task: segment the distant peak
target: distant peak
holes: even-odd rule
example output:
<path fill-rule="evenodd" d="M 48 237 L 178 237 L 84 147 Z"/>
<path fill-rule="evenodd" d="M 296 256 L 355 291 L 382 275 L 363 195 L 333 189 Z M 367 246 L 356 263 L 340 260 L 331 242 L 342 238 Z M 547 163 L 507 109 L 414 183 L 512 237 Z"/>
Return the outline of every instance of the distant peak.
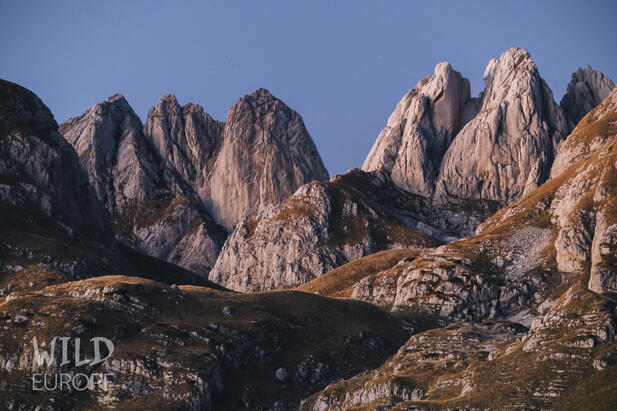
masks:
<path fill-rule="evenodd" d="M 520 56 L 524 57 L 529 58 L 531 57 L 530 53 L 526 49 L 515 47 L 513 47 L 509 49 L 502 53 L 501 58 L 505 56 Z"/>
<path fill-rule="evenodd" d="M 447 73 L 453 71 L 452 67 L 449 62 L 440 62 L 436 64 L 435 69 L 434 71 L 436 75 Z"/>
<path fill-rule="evenodd" d="M 180 112 L 182 109 L 176 98 L 176 96 L 172 94 L 164 94 L 158 101 L 155 107 L 153 108 L 155 112 L 160 114 L 164 113 L 175 112 Z"/>
<path fill-rule="evenodd" d="M 165 94 L 159 99 L 159 103 L 173 103 L 178 104 L 176 96 L 173 94 Z"/>
<path fill-rule="evenodd" d="M 203 107 L 201 105 L 189 102 L 183 106 L 183 112 L 189 113 L 194 112 L 199 113 L 203 113 L 204 111 Z"/>
<path fill-rule="evenodd" d="M 572 74 L 572 79 L 573 79 L 577 78 L 582 80 L 583 79 L 588 78 L 594 76 L 599 76 L 602 78 L 609 78 L 602 73 L 602 72 L 595 70 L 588 64 L 583 68 L 581 67 L 577 68 L 576 72 Z"/>
<path fill-rule="evenodd" d="M 483 78 L 486 83 L 489 84 L 498 72 L 510 72 L 516 70 L 522 70 L 526 71 L 537 72 L 537 67 L 531 57 L 530 53 L 525 49 L 514 47 L 503 52 L 498 60 L 493 58 L 489 62 L 485 70 Z"/>
<path fill-rule="evenodd" d="M 258 98 L 262 98 L 273 99 L 275 98 L 267 89 L 263 88 L 259 88 L 253 92 L 250 96 Z"/>
<path fill-rule="evenodd" d="M 118 93 L 109 97 L 104 101 L 109 102 L 114 102 L 123 100 L 126 101 L 124 96 L 122 94 Z"/>
<path fill-rule="evenodd" d="M 122 94 L 118 93 L 109 97 L 100 103 L 96 104 L 93 108 L 100 106 L 106 106 L 108 105 L 112 107 L 117 110 L 126 111 L 132 111 L 132 109 L 128 102 Z"/>
<path fill-rule="evenodd" d="M 243 108 L 247 105 L 255 108 L 259 107 L 261 111 L 274 111 L 282 109 L 285 110 L 289 109 L 284 102 L 273 95 L 267 90 L 263 88 L 259 88 L 252 93 L 244 96 L 236 103 L 232 109 L 246 110 Z"/>
<path fill-rule="evenodd" d="M 518 48 L 514 47 L 509 49 L 502 54 L 499 59 L 499 64 L 508 67 L 514 67 L 528 69 L 535 69 L 536 67 L 535 63 L 534 63 L 530 53 L 526 49 Z"/>

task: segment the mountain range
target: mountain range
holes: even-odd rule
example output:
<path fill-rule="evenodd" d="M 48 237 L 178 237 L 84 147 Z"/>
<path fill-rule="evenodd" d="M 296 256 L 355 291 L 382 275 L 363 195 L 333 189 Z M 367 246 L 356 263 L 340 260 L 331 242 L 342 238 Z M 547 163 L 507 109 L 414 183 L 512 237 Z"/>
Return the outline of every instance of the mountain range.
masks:
<path fill-rule="evenodd" d="M 330 177 L 300 115 L 263 88 L 243 97 L 230 109 L 226 122 L 217 121 L 193 102 L 181 106 L 172 94 L 164 95 L 150 110 L 144 125 L 123 96 L 118 93 L 59 126 L 44 103 L 31 91 L 4 80 L 0 81 L 0 315 L 7 323 L 0 332 L 0 402 L 6 409 L 96 409 L 100 408 L 329 410 L 356 409 L 582 408 L 611 409 L 617 401 L 617 90 L 612 81 L 589 66 L 576 70 L 559 105 L 527 50 L 512 48 L 488 63 L 484 75 L 485 88 L 477 98 L 470 95 L 470 81 L 444 62 L 402 97 L 361 167 Z M 115 375 L 112 390 L 31 392 L 28 371 L 37 369 L 31 340 L 45 341 L 61 334 L 86 340 L 103 334 L 118 347 L 105 363 L 82 370 L 73 362 L 42 367 L 46 373 L 104 371 Z"/>

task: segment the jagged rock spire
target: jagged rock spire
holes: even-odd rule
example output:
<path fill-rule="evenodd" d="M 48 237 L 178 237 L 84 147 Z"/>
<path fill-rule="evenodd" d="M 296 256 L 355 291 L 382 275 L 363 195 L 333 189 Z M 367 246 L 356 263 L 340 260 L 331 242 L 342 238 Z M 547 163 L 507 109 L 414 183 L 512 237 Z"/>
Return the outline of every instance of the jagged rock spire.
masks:
<path fill-rule="evenodd" d="M 470 85 L 468 79 L 462 77 L 460 73 L 453 70 L 448 62 L 436 64 L 435 73 L 422 80 L 401 99 L 362 166 L 362 170 L 369 171 L 383 169 L 389 172 L 394 182 L 408 191 L 425 196 L 431 196 L 443 156 L 458 131 L 478 111 L 477 99 L 470 99 Z"/>
<path fill-rule="evenodd" d="M 570 129 L 574 128 L 583 117 L 596 106 L 607 98 L 615 86 L 612 80 L 600 72 L 592 69 L 588 64 L 584 69 L 578 68 L 572 75 L 570 83 L 568 84 L 566 93 L 561 100 L 560 105 L 570 123 Z"/>
<path fill-rule="evenodd" d="M 558 145 L 567 135 L 567 124 L 560 107 L 554 102 L 552 92 L 541 77 L 535 64 L 526 50 L 513 48 L 502 54 L 499 60 L 491 59 L 484 76 L 486 87 L 482 95 L 482 104 L 479 113 L 467 123 L 455 138 L 444 158 L 437 188 L 438 197 L 454 196 L 459 198 L 489 200 L 504 204 L 514 201 L 537 187 L 546 180 Z"/>
<path fill-rule="evenodd" d="M 264 89 L 258 89 L 253 93 L 242 98 L 231 108 L 225 127 L 223 141 L 212 170 L 207 189 L 199 192 L 203 199 L 207 202 L 215 218 L 226 227 L 232 227 L 246 217 L 254 216 L 270 204 L 278 203 L 290 195 L 302 184 L 315 180 L 324 180 L 328 178 L 328 173 L 300 115 Z"/>

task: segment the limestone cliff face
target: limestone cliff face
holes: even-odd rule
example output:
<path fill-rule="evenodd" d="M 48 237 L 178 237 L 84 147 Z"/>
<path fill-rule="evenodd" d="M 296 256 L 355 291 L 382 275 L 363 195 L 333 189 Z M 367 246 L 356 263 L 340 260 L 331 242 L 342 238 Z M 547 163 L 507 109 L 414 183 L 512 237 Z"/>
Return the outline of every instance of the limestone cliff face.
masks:
<path fill-rule="evenodd" d="M 174 96 L 169 94 L 162 97 L 155 106 L 150 109 L 144 129 L 144 134 L 151 142 L 158 154 L 166 163 L 195 188 L 202 186 L 211 168 L 211 163 L 220 146 L 222 140 L 224 123 L 215 120 L 198 105 L 190 103 L 181 108 Z"/>
<path fill-rule="evenodd" d="M 560 404 L 574 404 L 583 409 L 590 399 L 601 404 L 604 396 L 570 391 L 587 378 L 594 380 L 615 369 L 615 356 L 609 353 L 617 347 L 617 312 L 614 301 L 617 289 L 617 89 L 606 100 L 586 115 L 566 141 L 558 159 L 560 167 L 555 176 L 520 200 L 500 210 L 478 228 L 478 234 L 400 261 L 389 269 L 367 275 L 353 286 L 352 297 L 371 301 L 407 316 L 419 330 L 395 355 L 371 373 L 333 384 L 307 400 L 300 409 L 315 410 L 345 409 L 351 407 L 377 408 L 384 404 L 395 409 L 406 409 L 432 401 L 439 407 L 471 408 L 481 403 L 496 408 L 553 408 Z M 320 280 L 326 283 L 331 273 L 327 273 Z"/>
<path fill-rule="evenodd" d="M 588 290 L 611 297 L 617 294 L 617 276 L 615 256 L 617 249 L 617 214 L 614 209 L 617 202 L 617 149 L 615 145 L 617 137 L 617 89 L 607 99 L 588 114 L 567 139 L 558 159 L 562 170 L 543 185 L 519 201 L 499 211 L 479 227 L 476 235 L 426 252 L 412 261 L 404 261 L 391 269 L 365 278 L 356 284 L 352 296 L 384 304 L 392 304 L 395 309 L 415 308 L 425 310 L 451 320 L 476 320 L 498 316 L 515 316 L 517 320 L 530 323 L 525 317 L 533 316 L 534 307 L 540 305 L 555 284 L 580 285 L 581 279 L 588 278 Z M 568 151 L 577 154 L 567 156 Z"/>
<path fill-rule="evenodd" d="M 328 174 L 300 115 L 263 89 L 259 89 L 252 94 L 243 97 L 230 110 L 224 131 L 223 140 L 212 169 L 207 188 L 200 193 L 216 220 L 226 227 L 232 227 L 246 217 L 253 217 L 269 205 L 277 204 L 290 195 L 301 185 L 314 180 L 327 180 Z"/>
<path fill-rule="evenodd" d="M 596 106 L 606 99 L 615 86 L 612 80 L 602 73 L 592 69 L 588 64 L 584 69 L 580 68 L 573 74 L 570 82 L 567 87 L 567 90 L 560 103 L 566 117 L 570 123 L 570 128 L 574 128 L 583 117 Z"/>
<path fill-rule="evenodd" d="M 294 194 L 278 205 L 267 208 L 253 219 L 246 220 L 238 225 L 227 241 L 210 275 L 210 280 L 232 289 L 245 292 L 287 287 L 300 285 L 334 268 L 363 256 L 383 249 L 409 247 L 429 247 L 438 245 L 440 241 L 419 231 L 423 230 L 437 235 L 436 231 L 413 218 L 413 210 L 419 208 L 422 200 L 398 189 L 385 173 L 365 173 L 359 170 L 352 170 L 347 175 L 334 177 L 328 182 L 316 182 L 301 186 Z"/>
<path fill-rule="evenodd" d="M 433 224 L 462 236 L 470 234 L 481 221 L 489 217 L 496 207 L 503 206 L 517 200 L 537 187 L 547 179 L 559 145 L 568 133 L 568 123 L 561 109 L 554 101 L 551 91 L 539 75 L 537 67 L 526 50 L 514 48 L 503 53 L 499 60 L 492 59 L 485 71 L 486 88 L 478 98 L 470 98 L 468 81 L 446 63 L 438 63 L 434 73 L 423 80 L 401 100 L 365 161 L 363 170 L 386 170 L 396 184 L 403 189 L 430 199 L 434 208 L 442 211 Z"/>
<path fill-rule="evenodd" d="M 147 254 L 164 259 L 206 276 L 214 262 L 227 234 L 210 217 L 199 199 L 182 177 L 183 169 L 174 167 L 177 152 L 170 152 L 168 161 L 164 161 L 156 151 L 156 147 L 143 135 L 141 122 L 122 95 L 115 95 L 91 108 L 80 117 L 72 118 L 61 126 L 61 131 L 65 137 L 75 148 L 101 201 L 105 203 L 113 218 L 115 235 L 125 243 Z"/>
<path fill-rule="evenodd" d="M 479 113 L 467 123 L 455 138 L 444 158 L 436 190 L 440 201 L 449 196 L 496 201 L 504 205 L 516 200 L 536 188 L 548 178 L 550 167 L 555 156 L 557 147 L 567 134 L 567 123 L 560 108 L 554 101 L 550 90 L 540 75 L 528 52 L 521 49 L 511 49 L 502 54 L 499 60 L 491 60 L 486 69 L 484 77 L 486 84 Z"/>
<path fill-rule="evenodd" d="M 402 188 L 413 193 L 429 197 L 432 194 L 443 156 L 460 128 L 477 113 L 478 105 L 475 99 L 471 99 L 469 81 L 453 70 L 449 63 L 439 63 L 435 68 L 435 73 L 422 80 L 402 98 L 378 138 L 362 167 L 366 172 L 382 169 L 390 173 L 393 181 Z"/>
<path fill-rule="evenodd" d="M 58 132 L 58 126 L 51 112 L 35 94 L 23 87 L 0 79 L 0 200 L 13 206 L 27 206 L 32 204 L 46 214 L 59 220 L 68 227 L 86 232 L 93 236 L 99 235 L 99 240 L 104 240 L 110 231 L 106 211 L 88 182 L 88 177 L 80 166 L 78 158 L 74 150 Z"/>
<path fill-rule="evenodd" d="M 74 147 L 80 158 L 81 164 L 88 174 L 99 198 L 107 207 L 112 214 L 124 214 L 131 203 L 143 204 L 150 192 L 154 191 L 159 179 L 159 170 L 150 147 L 143 138 L 141 122 L 122 95 L 117 94 L 94 106 L 79 117 L 71 118 L 60 126 L 60 131 L 70 144 Z"/>

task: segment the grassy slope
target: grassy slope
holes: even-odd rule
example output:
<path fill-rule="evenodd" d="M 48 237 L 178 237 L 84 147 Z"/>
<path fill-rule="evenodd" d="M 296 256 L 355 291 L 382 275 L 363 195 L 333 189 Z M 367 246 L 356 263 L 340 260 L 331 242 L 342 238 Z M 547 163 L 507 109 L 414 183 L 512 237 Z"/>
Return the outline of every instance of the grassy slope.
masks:
<path fill-rule="evenodd" d="M 332 270 L 325 274 L 297 288 L 301 291 L 309 292 L 331 297 L 340 297 L 349 298 L 353 290 L 353 285 L 365 277 L 390 268 L 403 259 L 408 258 L 414 258 L 420 253 L 421 249 L 394 249 L 378 252 L 351 262 Z"/>
<path fill-rule="evenodd" d="M 29 318 L 25 323 L 6 323 L 9 329 L 0 334 L 0 351 L 8 355 L 26 348 L 34 335 L 39 340 L 48 340 L 57 335 L 75 335 L 77 329 L 83 328 L 79 336 L 85 341 L 93 336 L 105 336 L 112 339 L 117 346 L 112 359 L 150 362 L 152 358 L 160 358 L 174 369 L 175 381 L 171 383 L 157 374 L 157 367 L 152 368 L 153 377 L 144 379 L 156 389 L 137 398 L 127 397 L 120 405 L 121 409 L 150 406 L 165 409 L 187 405 L 161 398 L 159 391 L 176 392 L 181 396 L 197 390 L 187 376 L 189 372 L 198 374 L 208 368 L 213 354 L 221 365 L 224 391 L 214 396 L 214 409 L 234 409 L 247 389 L 252 391 L 260 403 L 271 406 L 275 401 L 297 401 L 323 387 L 324 381 L 315 386 L 291 380 L 281 383 L 275 379 L 275 371 L 281 366 L 293 374 L 300 362 L 308 356 L 329 366 L 328 380 L 350 377 L 358 373 L 378 366 L 402 344 L 408 336 L 401 321 L 371 304 L 350 300 L 331 299 L 297 291 L 268 292 L 245 295 L 196 286 L 182 286 L 177 291 L 162 283 L 135 277 L 105 276 L 50 286 L 38 292 L 30 292 L 8 300 L 0 298 L 0 318 L 8 318 L 18 312 Z M 28 372 L 1 372 L 0 377 L 0 403 L 5 404 L 11 399 L 27 405 L 49 404 L 49 396 L 33 396 L 27 385 Z M 94 398 L 74 393 L 55 400 L 67 408 L 97 408 Z M 140 376 L 130 373 L 123 377 L 140 382 Z M 257 352 L 266 352 L 266 361 L 258 360 Z M 223 315 L 223 307 L 229 307 L 231 315 Z M 224 347 L 228 357 L 221 354 L 220 347 Z"/>
<path fill-rule="evenodd" d="M 120 244 L 116 248 L 96 243 L 85 238 L 80 233 L 70 236 L 64 228 L 52 219 L 40 213 L 33 207 L 26 205 L 19 208 L 0 203 L 0 260 L 3 264 L 0 268 L 0 288 L 5 288 L 12 284 L 14 291 L 31 291 L 50 285 L 87 277 L 119 273 L 138 276 L 168 283 L 191 284 L 221 289 L 223 288 L 187 270 L 153 257 L 147 256 Z M 24 269 L 19 272 L 8 272 L 6 265 L 20 266 Z M 78 277 L 72 274 L 71 269 Z"/>

